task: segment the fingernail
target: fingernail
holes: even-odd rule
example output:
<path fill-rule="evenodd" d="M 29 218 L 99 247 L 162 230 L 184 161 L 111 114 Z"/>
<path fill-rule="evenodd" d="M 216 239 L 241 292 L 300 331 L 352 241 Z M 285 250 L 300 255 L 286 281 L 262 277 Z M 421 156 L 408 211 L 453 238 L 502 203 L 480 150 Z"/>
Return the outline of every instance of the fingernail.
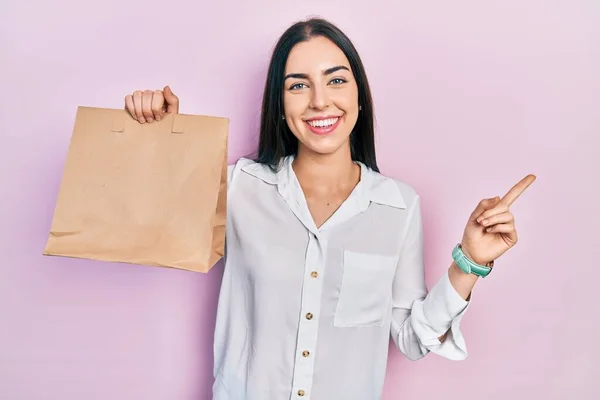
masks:
<path fill-rule="evenodd" d="M 481 221 L 482 225 L 487 226 L 489 224 L 489 220 L 485 219 L 487 220 L 483 220 L 482 223 Z"/>
<path fill-rule="evenodd" d="M 492 227 L 488 228 L 487 227 L 486 232 L 489 232 L 487 233 L 491 232 L 492 228 L 490 228 Z"/>
<path fill-rule="evenodd" d="M 143 123 L 147 122 L 146 121 L 144 117 L 140 117 L 139 122 L 143 124 Z"/>
<path fill-rule="evenodd" d="M 151 123 L 152 121 L 153 123 L 153 118 L 149 117 L 147 120 L 147 122 Z"/>
<path fill-rule="evenodd" d="M 156 117 L 156 121 L 160 121 L 161 120 L 161 116 L 159 115 L 157 116 Z"/>

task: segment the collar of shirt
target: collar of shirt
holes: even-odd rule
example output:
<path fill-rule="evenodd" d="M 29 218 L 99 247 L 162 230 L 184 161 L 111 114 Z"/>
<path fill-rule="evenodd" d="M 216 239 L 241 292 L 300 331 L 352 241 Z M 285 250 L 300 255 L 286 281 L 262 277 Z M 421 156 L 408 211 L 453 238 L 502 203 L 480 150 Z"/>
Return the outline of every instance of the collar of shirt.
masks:
<path fill-rule="evenodd" d="M 361 162 L 356 162 L 361 168 L 361 174 L 359 182 L 350 195 L 338 209 L 321 227 L 317 228 L 310 213 L 300 185 L 292 165 L 295 156 L 291 155 L 284 158 L 278 170 L 274 172 L 269 166 L 258 163 L 252 163 L 242 167 L 243 171 L 269 184 L 277 186 L 278 191 L 292 210 L 309 231 L 318 236 L 321 232 L 341 223 L 356 215 L 365 211 L 371 203 L 402 209 L 406 209 L 407 205 L 397 183 L 392 179 L 384 176 L 374 171 Z"/>

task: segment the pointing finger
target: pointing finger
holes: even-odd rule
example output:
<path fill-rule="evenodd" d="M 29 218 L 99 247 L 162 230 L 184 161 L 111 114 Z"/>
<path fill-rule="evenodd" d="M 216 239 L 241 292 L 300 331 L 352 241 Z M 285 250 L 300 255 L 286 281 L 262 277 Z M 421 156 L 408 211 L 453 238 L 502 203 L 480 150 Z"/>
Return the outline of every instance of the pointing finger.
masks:
<path fill-rule="evenodd" d="M 510 189 L 508 193 L 502 198 L 500 202 L 508 207 L 512 205 L 521 194 L 536 180 L 536 176 L 532 174 L 529 174 L 518 183 Z"/>

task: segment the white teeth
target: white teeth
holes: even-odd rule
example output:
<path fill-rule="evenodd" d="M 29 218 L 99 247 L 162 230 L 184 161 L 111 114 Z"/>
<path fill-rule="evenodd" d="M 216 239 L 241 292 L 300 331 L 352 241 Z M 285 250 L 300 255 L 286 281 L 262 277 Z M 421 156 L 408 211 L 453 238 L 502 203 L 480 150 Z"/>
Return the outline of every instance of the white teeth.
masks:
<path fill-rule="evenodd" d="M 326 127 L 334 125 L 338 120 L 340 118 L 329 118 L 331 119 L 307 121 L 309 124 L 314 127 Z"/>

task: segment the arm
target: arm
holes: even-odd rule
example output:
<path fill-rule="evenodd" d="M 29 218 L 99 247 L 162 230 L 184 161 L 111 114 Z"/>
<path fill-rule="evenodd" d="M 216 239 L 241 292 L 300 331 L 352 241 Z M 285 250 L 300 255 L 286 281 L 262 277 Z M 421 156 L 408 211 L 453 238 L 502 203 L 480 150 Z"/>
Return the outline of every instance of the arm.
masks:
<path fill-rule="evenodd" d="M 478 278 L 476 275 L 464 273 L 457 265 L 453 262 L 448 271 L 448 274 L 450 282 L 455 291 L 466 301 L 469 301 L 470 299 L 471 292 Z M 441 336 L 437 338 L 441 342 L 445 341 L 447 337 L 449 331 L 447 331 Z"/>
<path fill-rule="evenodd" d="M 464 272 L 453 262 L 448 271 L 450 281 L 452 285 L 457 292 L 461 297 L 467 301 L 470 300 L 470 296 L 473 288 L 478 279 L 478 276 L 473 274 L 468 274 Z"/>
<path fill-rule="evenodd" d="M 396 273 L 393 284 L 391 336 L 402 353 L 412 360 L 421 358 L 431 351 L 450 359 L 465 359 L 467 354 L 465 343 L 459 328 L 461 318 L 468 308 L 469 303 L 467 299 L 473 284 L 472 279 L 453 265 L 442 276 L 429 293 L 425 284 L 425 271 L 423 257 L 423 234 L 420 201 L 417 196 L 408 213 L 405 232 Z M 463 276 L 456 274 L 456 268 Z"/>
<path fill-rule="evenodd" d="M 473 275 L 464 273 L 453 263 L 429 293 L 426 292 L 424 280 L 422 226 L 419 197 L 416 196 L 409 214 L 393 288 L 392 321 L 391 333 L 397 346 L 408 358 L 417 359 L 432 351 L 451 359 L 464 359 L 467 355 L 466 346 L 459 328 L 460 320 L 468 308 L 472 290 L 478 278 Z M 536 179 L 535 175 L 529 174 L 509 190 L 505 197 L 482 199 L 471 215 L 465 228 L 461 245 L 467 257 L 482 265 L 498 258 L 517 243 L 517 235 L 513 216 L 509 209 L 514 202 Z"/>

